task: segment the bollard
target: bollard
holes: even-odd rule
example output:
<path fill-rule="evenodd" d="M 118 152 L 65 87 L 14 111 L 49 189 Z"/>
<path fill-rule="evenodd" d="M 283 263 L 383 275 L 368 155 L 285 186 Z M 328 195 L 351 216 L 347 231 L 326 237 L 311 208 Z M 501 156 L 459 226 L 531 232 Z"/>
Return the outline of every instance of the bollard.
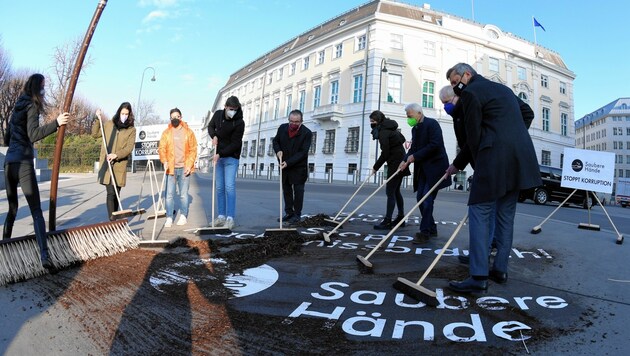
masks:
<path fill-rule="evenodd" d="M 327 179 L 328 183 L 332 183 L 333 179 L 333 172 L 331 168 L 327 173 L 328 175 Z"/>

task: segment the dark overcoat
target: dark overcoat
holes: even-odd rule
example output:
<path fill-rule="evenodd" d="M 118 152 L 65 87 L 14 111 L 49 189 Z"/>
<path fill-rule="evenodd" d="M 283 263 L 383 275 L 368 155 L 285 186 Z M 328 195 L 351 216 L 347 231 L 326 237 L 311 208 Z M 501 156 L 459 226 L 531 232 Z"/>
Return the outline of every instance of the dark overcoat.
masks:
<path fill-rule="evenodd" d="M 466 140 L 475 168 L 468 205 L 496 200 L 511 191 L 531 188 L 541 185 L 538 161 L 532 141 L 527 129 L 534 117 L 534 113 L 528 105 L 514 95 L 511 89 L 501 84 L 490 81 L 479 75 L 472 76 L 460 97 L 463 113 Z"/>
<path fill-rule="evenodd" d="M 312 132 L 306 126 L 301 125 L 296 136 L 290 138 L 288 133 L 289 123 L 284 123 L 278 129 L 276 135 L 273 140 L 273 148 L 275 153 L 282 151 L 283 155 L 282 160 L 287 162 L 287 167 L 282 171 L 284 183 L 295 184 L 304 184 L 308 177 L 308 158 L 312 137 Z"/>
<path fill-rule="evenodd" d="M 410 155 L 414 155 L 414 181 L 412 186 L 416 192 L 420 183 L 429 183 L 431 187 L 444 175 L 449 165 L 449 160 L 444 145 L 442 131 L 438 122 L 434 119 L 425 116 L 422 122 L 415 125 L 412 129 L 412 143 L 405 157 L 405 161 Z M 440 189 L 450 186 L 452 182 L 450 175 L 437 187 Z"/>

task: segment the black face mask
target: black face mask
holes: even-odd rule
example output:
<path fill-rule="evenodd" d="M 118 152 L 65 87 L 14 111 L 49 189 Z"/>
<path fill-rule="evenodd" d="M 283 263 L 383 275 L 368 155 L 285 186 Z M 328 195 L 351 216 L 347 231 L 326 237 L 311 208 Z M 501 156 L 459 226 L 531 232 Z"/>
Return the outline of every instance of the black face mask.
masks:
<path fill-rule="evenodd" d="M 461 83 L 461 79 L 460 82 L 456 85 L 453 88 L 454 93 L 458 96 L 462 96 L 461 95 L 463 91 L 466 87 L 467 85 L 462 82 Z"/>
<path fill-rule="evenodd" d="M 171 123 L 174 128 L 177 128 L 180 124 L 180 119 L 173 119 L 172 118 Z"/>
<path fill-rule="evenodd" d="M 371 123 L 370 126 L 373 130 L 375 128 L 379 125 L 375 123 Z"/>

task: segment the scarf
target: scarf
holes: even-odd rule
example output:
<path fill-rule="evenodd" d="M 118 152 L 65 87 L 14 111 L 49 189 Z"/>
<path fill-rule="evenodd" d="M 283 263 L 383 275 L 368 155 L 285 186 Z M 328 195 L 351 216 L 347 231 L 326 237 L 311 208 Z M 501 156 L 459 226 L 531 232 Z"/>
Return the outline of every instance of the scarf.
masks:
<path fill-rule="evenodd" d="M 288 130 L 288 134 L 290 138 L 294 138 L 298 133 L 299 129 L 301 126 L 302 125 L 297 126 L 297 128 L 293 129 L 291 124 L 290 126 L 289 124 Z"/>

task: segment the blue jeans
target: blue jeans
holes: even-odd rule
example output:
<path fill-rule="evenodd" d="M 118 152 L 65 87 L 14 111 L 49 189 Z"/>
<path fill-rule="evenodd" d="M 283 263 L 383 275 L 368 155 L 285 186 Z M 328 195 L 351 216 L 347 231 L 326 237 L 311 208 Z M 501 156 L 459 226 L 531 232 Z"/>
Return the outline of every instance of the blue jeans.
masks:
<path fill-rule="evenodd" d="M 184 168 L 174 168 L 174 175 L 167 175 L 166 207 L 166 216 L 175 219 L 174 215 L 172 216 L 174 209 L 174 195 L 177 187 L 179 198 L 179 208 L 181 215 L 188 217 L 188 211 L 189 199 L 188 195 L 190 176 L 184 176 Z"/>
<path fill-rule="evenodd" d="M 420 204 L 419 208 L 421 215 L 420 232 L 425 234 L 436 233 L 437 229 L 433 215 L 434 205 L 434 201 L 437 195 L 437 188 L 433 193 L 428 196 L 422 204 Z M 433 184 L 427 181 L 421 180 L 419 183 L 417 191 L 417 201 L 420 201 L 428 192 L 431 188 Z"/>
<path fill-rule="evenodd" d="M 235 212 L 236 194 L 235 183 L 239 160 L 232 157 L 219 158 L 216 167 L 216 194 L 218 215 L 222 215 L 228 217 L 235 217 Z"/>
<path fill-rule="evenodd" d="M 494 201 L 469 205 L 469 224 L 470 276 L 487 276 L 489 269 L 488 259 L 489 255 L 489 247 L 492 241 L 493 235 L 497 246 L 497 253 L 494 259 L 493 269 L 502 272 L 507 272 L 510 251 L 512 247 L 514 220 L 519 190 L 509 192 L 502 197 Z M 494 234 L 491 235 L 492 223 L 494 220 Z"/>

